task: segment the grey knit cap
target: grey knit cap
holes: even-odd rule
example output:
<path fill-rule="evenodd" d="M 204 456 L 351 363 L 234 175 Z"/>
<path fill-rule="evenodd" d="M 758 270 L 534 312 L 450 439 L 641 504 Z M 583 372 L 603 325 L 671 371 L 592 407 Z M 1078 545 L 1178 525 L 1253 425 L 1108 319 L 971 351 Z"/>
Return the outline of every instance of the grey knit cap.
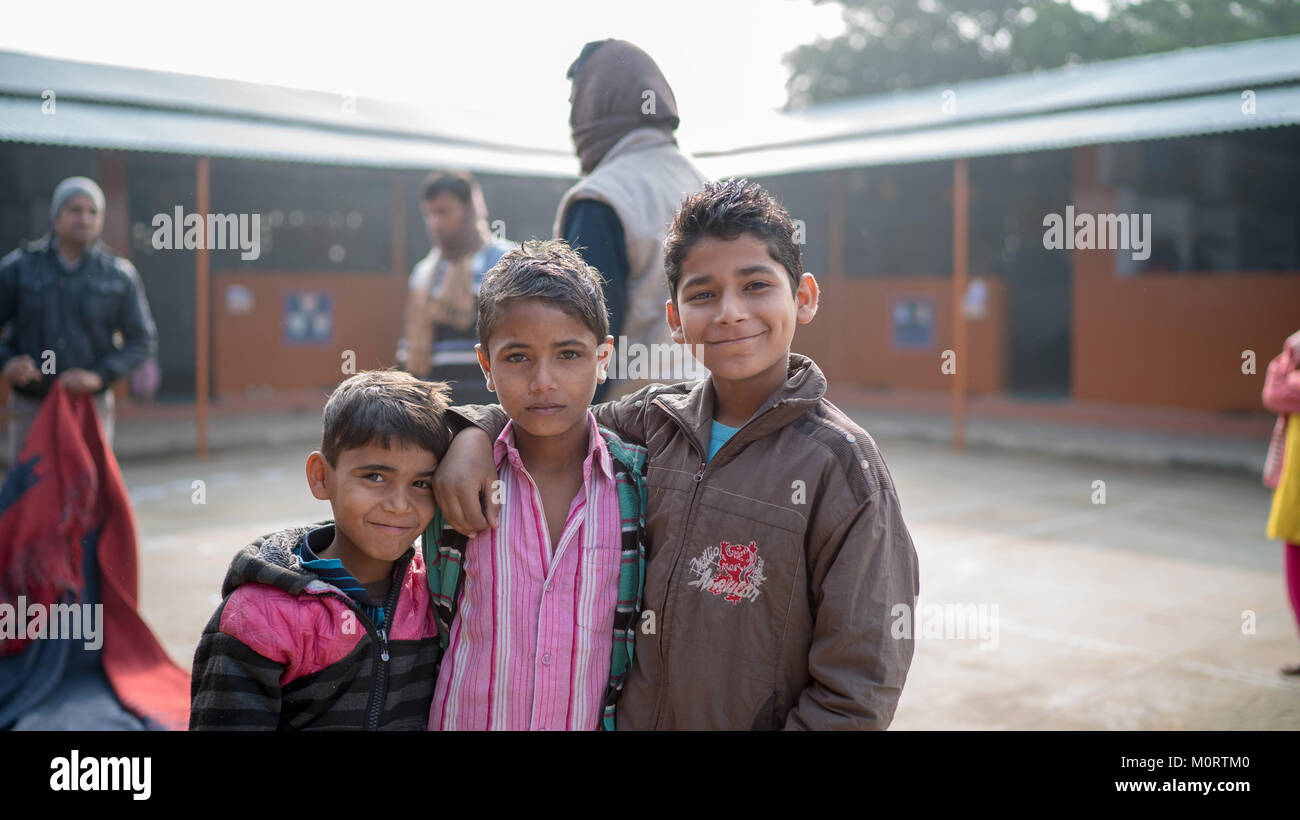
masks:
<path fill-rule="evenodd" d="M 58 184 L 54 192 L 51 204 L 51 221 L 57 221 L 58 215 L 64 204 L 72 197 L 78 195 L 86 195 L 92 199 L 101 215 L 105 212 L 105 197 L 100 187 L 92 180 L 83 176 L 68 177 Z"/>

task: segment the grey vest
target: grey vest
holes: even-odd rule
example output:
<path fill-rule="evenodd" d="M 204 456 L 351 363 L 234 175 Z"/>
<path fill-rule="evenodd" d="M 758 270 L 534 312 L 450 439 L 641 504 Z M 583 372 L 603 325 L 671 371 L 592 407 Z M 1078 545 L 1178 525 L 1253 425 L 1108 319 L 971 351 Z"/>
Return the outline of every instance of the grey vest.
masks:
<path fill-rule="evenodd" d="M 629 269 L 626 309 L 621 339 L 616 340 L 615 360 L 626 362 L 628 354 L 619 348 L 624 345 L 663 345 L 672 345 L 663 307 L 669 295 L 664 270 L 663 241 L 668 228 L 684 198 L 702 188 L 707 179 L 662 130 L 643 127 L 629 132 L 611 148 L 594 170 L 565 193 L 557 211 L 553 234 L 560 238 L 563 221 L 571 201 L 592 198 L 613 208 L 623 228 Z M 650 383 L 680 381 L 691 373 L 675 377 L 672 373 L 650 372 L 647 378 L 627 379 L 627 372 L 640 376 L 635 367 L 620 369 L 617 364 L 610 370 L 612 385 L 607 398 L 622 396 Z"/>

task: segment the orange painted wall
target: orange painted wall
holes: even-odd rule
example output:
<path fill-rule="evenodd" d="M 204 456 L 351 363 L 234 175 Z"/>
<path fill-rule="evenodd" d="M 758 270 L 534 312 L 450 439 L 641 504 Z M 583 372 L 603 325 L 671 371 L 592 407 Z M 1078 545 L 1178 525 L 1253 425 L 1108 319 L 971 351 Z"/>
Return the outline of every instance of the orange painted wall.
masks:
<path fill-rule="evenodd" d="M 1079 399 L 1217 410 L 1258 410 L 1267 362 L 1280 351 L 1283 339 L 1300 328 L 1300 273 L 1160 273 L 1117 277 L 1112 251 L 1073 251 L 1072 396 Z M 1113 212 L 1113 192 L 1079 183 L 1074 203 L 1078 212 Z M 1076 149 L 1076 181 L 1094 180 L 1092 148 Z M 1243 351 L 1255 351 L 1255 374 L 1242 374 Z"/>
<path fill-rule="evenodd" d="M 214 395 L 241 393 L 248 388 L 266 385 L 280 391 L 312 387 L 332 388 L 349 375 L 342 372 L 343 350 L 355 351 L 357 371 L 392 365 L 401 330 L 402 302 L 405 292 L 405 279 L 390 275 L 344 275 L 336 273 L 248 273 L 217 272 L 213 278 L 213 321 Z M 299 345 L 286 343 L 283 325 L 284 301 L 290 291 L 322 291 L 331 294 L 334 313 L 333 341 L 327 345 Z M 226 289 L 233 284 L 244 285 L 253 293 L 253 309 L 246 315 L 233 315 L 226 306 Z"/>
<path fill-rule="evenodd" d="M 1219 410 L 1258 410 L 1266 363 L 1281 350 L 1283 339 L 1300 328 L 1300 272 L 1285 274 L 1151 274 L 1125 279 L 1115 277 L 1108 252 L 1077 252 L 1074 275 L 1074 325 L 1072 351 L 1072 395 L 1080 399 Z M 1242 374 L 1243 351 L 1255 351 L 1255 374 Z"/>
<path fill-rule="evenodd" d="M 817 361 L 830 381 L 856 385 L 945 390 L 951 389 L 950 377 L 940 372 L 941 352 L 953 346 L 951 278 L 947 275 L 919 277 L 828 278 L 822 285 L 821 304 L 812 324 L 798 327 L 792 349 Z M 965 366 L 959 355 L 957 367 L 969 366 L 969 391 L 976 394 L 1005 390 L 1007 375 L 1006 291 L 1002 280 L 987 276 L 989 311 L 986 319 L 968 323 L 970 350 Z M 936 308 L 935 347 L 927 351 L 900 350 L 893 347 L 891 313 L 895 299 L 907 297 L 930 297 Z"/>

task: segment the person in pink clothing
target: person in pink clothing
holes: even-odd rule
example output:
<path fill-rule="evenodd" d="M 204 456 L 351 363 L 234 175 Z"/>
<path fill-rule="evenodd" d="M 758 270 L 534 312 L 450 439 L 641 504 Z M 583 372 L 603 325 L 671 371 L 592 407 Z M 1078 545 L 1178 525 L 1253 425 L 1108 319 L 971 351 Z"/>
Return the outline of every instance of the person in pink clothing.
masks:
<path fill-rule="evenodd" d="M 590 730 L 607 727 L 626 670 L 635 583 L 623 583 L 638 557 L 626 538 L 619 493 L 627 473 L 618 465 L 622 442 L 597 426 L 588 406 L 609 365 L 613 344 L 599 274 L 563 241 L 529 242 L 505 255 L 485 277 L 479 295 L 477 356 L 488 385 L 510 419 L 493 446 L 502 512 L 499 527 L 472 535 L 450 561 L 430 561 L 432 579 L 439 565 L 463 564 L 463 586 L 434 589 L 435 606 L 446 606 L 452 620 L 428 722 L 431 730 Z M 449 539 L 434 523 L 425 541 L 444 548 Z"/>
<path fill-rule="evenodd" d="M 1277 493 L 1285 475 L 1287 481 L 1300 482 L 1300 459 L 1286 458 L 1288 420 L 1291 414 L 1300 413 L 1300 330 L 1286 339 L 1282 352 L 1271 361 L 1267 370 L 1262 396 L 1263 406 L 1279 415 L 1272 436 L 1264 470 L 1264 484 L 1275 490 L 1275 508 L 1279 501 Z M 1285 537 L 1284 554 L 1285 575 L 1291 604 L 1298 625 L 1300 625 L 1300 545 L 1290 535 Z M 1282 668 L 1285 675 L 1300 675 L 1300 663 Z M 1272 528 L 1277 519 L 1279 511 L 1275 509 L 1270 524 L 1270 537 L 1276 537 Z M 1292 442 L 1292 453 L 1300 452 Z"/>

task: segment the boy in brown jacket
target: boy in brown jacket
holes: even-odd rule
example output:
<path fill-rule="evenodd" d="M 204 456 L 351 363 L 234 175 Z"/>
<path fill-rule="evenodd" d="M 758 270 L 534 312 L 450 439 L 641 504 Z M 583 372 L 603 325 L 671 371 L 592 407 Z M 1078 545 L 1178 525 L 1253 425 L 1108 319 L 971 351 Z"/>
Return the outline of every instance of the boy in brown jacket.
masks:
<path fill-rule="evenodd" d="M 712 184 L 685 200 L 666 238 L 667 318 L 674 341 L 687 345 L 712 374 L 707 381 L 652 387 L 592 409 L 599 424 L 649 447 L 647 557 L 642 611 L 632 668 L 616 713 L 619 729 L 885 729 L 893 717 L 913 655 L 911 616 L 919 589 L 917 558 L 889 472 L 871 437 L 824 397 L 827 381 L 812 360 L 789 351 L 796 326 L 814 319 L 819 285 L 803 267 L 790 216 L 759 185 L 740 180 Z M 475 426 L 460 433 L 435 477 L 435 495 L 449 522 L 471 533 L 496 524 L 490 439 L 506 422 L 498 406 L 453 409 Z"/>

